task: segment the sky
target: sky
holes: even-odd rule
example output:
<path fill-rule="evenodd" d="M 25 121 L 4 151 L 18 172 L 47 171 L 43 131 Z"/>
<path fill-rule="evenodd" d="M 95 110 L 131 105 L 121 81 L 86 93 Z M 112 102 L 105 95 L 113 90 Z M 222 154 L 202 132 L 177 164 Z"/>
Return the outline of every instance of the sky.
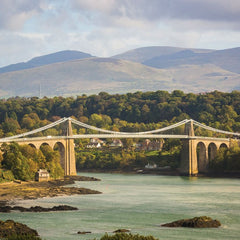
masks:
<path fill-rule="evenodd" d="M 0 12 L 0 67 L 20 62 L 25 62 L 34 57 L 65 50 L 77 50 L 100 57 L 109 57 L 135 48 L 151 46 L 168 46 L 194 48 L 221 49 L 240 47 L 240 0 L 235 0 L 0 0 L 1 7 Z"/>

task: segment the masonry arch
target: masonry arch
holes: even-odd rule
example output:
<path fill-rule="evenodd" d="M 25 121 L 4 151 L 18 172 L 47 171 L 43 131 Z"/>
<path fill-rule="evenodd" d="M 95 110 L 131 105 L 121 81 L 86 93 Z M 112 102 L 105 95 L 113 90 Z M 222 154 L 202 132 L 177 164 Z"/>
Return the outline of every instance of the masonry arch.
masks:
<path fill-rule="evenodd" d="M 208 157 L 209 161 L 213 160 L 217 155 L 217 147 L 215 143 L 211 142 L 208 146 Z"/>
<path fill-rule="evenodd" d="M 61 167 L 65 170 L 66 166 L 65 168 L 66 160 L 65 155 L 66 157 L 65 151 L 66 153 L 65 146 L 60 142 L 56 142 L 53 148 L 53 150 L 58 151 L 60 155 L 60 163 Z"/>
<path fill-rule="evenodd" d="M 45 146 L 49 146 L 51 148 L 50 144 L 49 144 L 45 142 L 41 143 L 41 144 L 39 148 L 40 148 L 40 149 L 44 147 Z"/>
<path fill-rule="evenodd" d="M 29 143 L 28 145 L 33 148 L 36 149 L 38 148 L 32 143 Z"/>
<path fill-rule="evenodd" d="M 198 172 L 201 173 L 206 172 L 208 168 L 208 162 L 207 149 L 206 145 L 202 142 L 199 142 L 197 145 L 197 160 Z"/>
<path fill-rule="evenodd" d="M 227 144 L 223 143 L 222 143 L 219 148 L 222 149 L 220 148 L 228 149 L 228 148 Z"/>
<path fill-rule="evenodd" d="M 48 143 L 44 142 L 40 145 L 40 147 L 39 148 L 43 154 L 46 158 L 46 161 L 48 161 L 48 158 L 51 156 L 49 155 L 48 154 L 48 153 L 50 149 L 53 150 L 52 148 Z"/>

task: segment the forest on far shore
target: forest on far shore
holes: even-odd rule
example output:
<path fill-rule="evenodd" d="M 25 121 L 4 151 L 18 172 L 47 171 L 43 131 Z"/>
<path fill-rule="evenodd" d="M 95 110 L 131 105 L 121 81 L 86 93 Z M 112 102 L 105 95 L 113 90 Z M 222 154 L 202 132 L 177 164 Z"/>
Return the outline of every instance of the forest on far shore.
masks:
<path fill-rule="evenodd" d="M 29 131 L 46 125 L 63 117 L 72 117 L 84 123 L 102 128 L 116 131 L 131 132 L 145 131 L 164 127 L 185 119 L 192 119 L 218 129 L 234 132 L 240 132 L 240 91 L 234 91 L 230 93 L 226 93 L 217 91 L 199 94 L 185 93 L 179 90 L 176 90 L 170 93 L 166 91 L 144 92 L 139 92 L 123 94 L 109 94 L 103 91 L 97 95 L 83 95 L 75 97 L 54 97 L 50 98 L 46 97 L 42 98 L 32 97 L 30 98 L 18 97 L 0 100 L 0 138 L 14 135 Z M 76 140 L 77 167 L 80 169 L 97 167 L 99 169 L 132 169 L 140 167 L 149 162 L 156 163 L 160 166 L 168 165 L 173 168 L 178 168 L 178 162 L 173 159 L 179 159 L 181 148 L 181 140 L 166 140 L 162 151 L 152 154 L 144 152 L 137 152 L 129 148 L 129 142 L 122 148 L 114 151 L 108 150 L 91 150 L 86 151 L 85 146 L 87 141 Z M 237 145 L 234 149 L 222 151 L 212 163 L 210 167 L 218 171 L 240 171 L 240 151 Z M 0 157 L 0 167 L 10 170 L 14 168 L 7 163 L 6 156 L 10 159 L 13 159 L 13 155 L 9 155 L 10 149 L 19 152 L 23 155 L 22 159 L 27 158 L 37 162 L 36 155 L 41 153 L 31 153 L 28 149 L 28 158 L 24 152 L 25 150 L 16 146 L 8 147 L 5 146 Z M 49 149 L 45 149 L 45 154 L 44 159 L 46 168 L 50 169 L 56 176 L 63 173 L 59 170 L 59 165 L 55 162 L 56 157 Z M 59 126 L 34 135 L 39 136 L 60 135 L 62 130 Z M 211 136 L 214 134 L 200 129 L 196 129 L 196 134 Z M 74 133 L 84 133 L 84 129 L 75 128 Z M 52 154 L 51 160 L 47 160 L 47 150 Z M 32 168 L 37 168 L 32 161 L 31 163 Z M 23 163 L 22 166 L 25 166 L 27 172 L 27 164 Z M 139 140 L 129 140 L 133 142 Z"/>
<path fill-rule="evenodd" d="M 0 100 L 0 137 L 7 136 L 35 129 L 63 117 L 73 116 L 77 119 L 85 123 L 99 127 L 119 130 L 123 131 L 153 129 L 186 119 L 192 119 L 210 126 L 224 130 L 236 132 L 240 130 L 240 91 L 234 91 L 230 93 L 225 93 L 217 91 L 201 94 L 185 93 L 179 90 L 176 90 L 171 93 L 166 91 L 146 92 L 139 92 L 123 94 L 110 94 L 102 92 L 97 95 L 70 97 L 55 97 L 51 98 L 45 97 L 40 99 L 36 97 L 26 98 L 22 98 L 18 97 Z"/>

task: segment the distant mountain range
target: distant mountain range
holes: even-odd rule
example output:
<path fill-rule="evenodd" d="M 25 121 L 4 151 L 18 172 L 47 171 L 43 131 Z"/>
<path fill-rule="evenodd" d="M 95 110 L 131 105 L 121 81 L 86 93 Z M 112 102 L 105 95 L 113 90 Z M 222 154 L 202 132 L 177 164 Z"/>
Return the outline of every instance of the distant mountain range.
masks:
<path fill-rule="evenodd" d="M 227 92 L 234 90 L 240 90 L 240 48 L 227 49 L 223 50 L 197 49 L 169 47 L 147 47 L 135 49 L 109 58 L 103 58 L 95 57 L 89 54 L 77 51 L 63 51 L 34 58 L 25 63 L 19 63 L 0 68 L 0 97 L 25 96 L 66 96 L 88 94 L 94 94 L 103 91 L 111 93 L 122 93 L 138 91 L 172 90 L 179 89 L 185 92 L 203 92 L 217 90 Z"/>
<path fill-rule="evenodd" d="M 93 57 L 89 54 L 77 51 L 72 51 L 68 50 L 66 51 L 62 51 L 55 53 L 50 54 L 38 57 L 36 57 L 25 63 L 25 62 L 18 63 L 9 65 L 5 67 L 0 68 L 0 73 L 10 72 L 12 71 L 16 71 L 33 68 L 45 65 L 61 62 L 64 62 L 79 59 Z"/>

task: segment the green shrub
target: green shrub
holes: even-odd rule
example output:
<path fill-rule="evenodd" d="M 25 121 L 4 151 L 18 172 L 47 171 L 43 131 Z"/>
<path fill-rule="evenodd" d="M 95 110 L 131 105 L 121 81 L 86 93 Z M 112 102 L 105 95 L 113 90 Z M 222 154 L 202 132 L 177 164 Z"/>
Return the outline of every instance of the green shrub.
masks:
<path fill-rule="evenodd" d="M 14 177 L 12 171 L 8 170 L 6 170 L 0 169 L 0 183 L 3 182 L 13 181 L 14 179 Z"/>
<path fill-rule="evenodd" d="M 11 235 L 13 236 L 8 236 L 7 240 L 40 240 L 42 239 L 36 236 L 30 235 Z"/>
<path fill-rule="evenodd" d="M 110 235 L 106 234 L 99 240 L 158 240 L 158 239 L 152 236 L 144 236 L 136 234 L 136 235 L 124 233 L 118 233 L 114 235 Z"/>
<path fill-rule="evenodd" d="M 10 181 L 14 180 L 14 177 L 12 171 L 8 170 L 4 171 L 3 170 L 2 175 L 3 179 L 10 180 Z"/>

